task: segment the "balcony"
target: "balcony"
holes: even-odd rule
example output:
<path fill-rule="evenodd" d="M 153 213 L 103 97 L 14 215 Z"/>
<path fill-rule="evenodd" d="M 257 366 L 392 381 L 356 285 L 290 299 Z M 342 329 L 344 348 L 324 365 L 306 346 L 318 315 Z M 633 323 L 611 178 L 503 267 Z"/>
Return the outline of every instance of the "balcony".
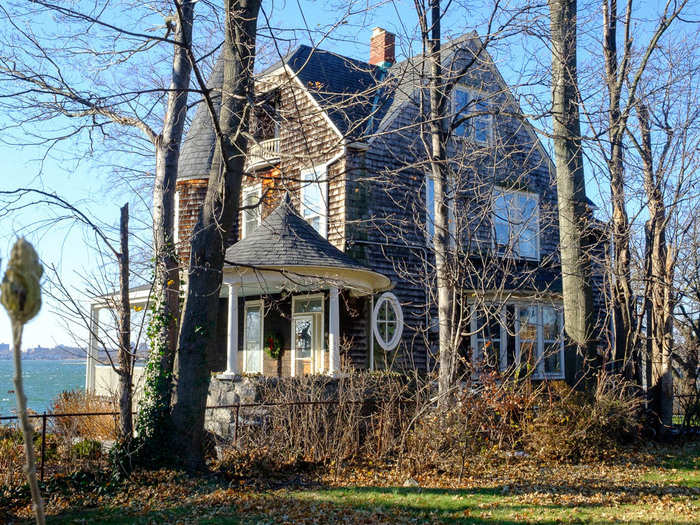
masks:
<path fill-rule="evenodd" d="M 280 141 L 279 137 L 269 139 L 254 141 L 250 140 L 248 147 L 248 152 L 245 167 L 245 171 L 251 171 L 263 167 L 276 165 L 280 159 L 279 147 Z"/>

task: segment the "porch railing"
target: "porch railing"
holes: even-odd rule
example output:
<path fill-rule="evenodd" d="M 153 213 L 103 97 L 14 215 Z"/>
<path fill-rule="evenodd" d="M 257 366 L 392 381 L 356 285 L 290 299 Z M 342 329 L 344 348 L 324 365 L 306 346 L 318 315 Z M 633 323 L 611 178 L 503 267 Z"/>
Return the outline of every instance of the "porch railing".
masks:
<path fill-rule="evenodd" d="M 254 168 L 277 163 L 280 158 L 279 152 L 280 138 L 275 138 L 257 141 L 250 141 L 248 148 L 248 153 L 246 161 L 246 170 L 254 169 Z"/>

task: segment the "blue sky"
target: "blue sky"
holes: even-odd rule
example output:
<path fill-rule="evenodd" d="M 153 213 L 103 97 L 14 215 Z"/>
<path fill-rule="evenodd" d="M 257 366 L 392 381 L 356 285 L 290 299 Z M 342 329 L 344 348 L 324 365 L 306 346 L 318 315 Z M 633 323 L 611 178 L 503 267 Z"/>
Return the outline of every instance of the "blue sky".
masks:
<path fill-rule="evenodd" d="M 9 190 L 19 187 L 32 187 L 54 192 L 78 206 L 98 222 L 110 225 L 117 224 L 120 206 L 127 200 L 132 201 L 139 219 L 146 225 L 148 218 L 145 210 L 125 184 L 116 184 L 104 157 L 88 158 L 78 163 L 74 160 L 90 147 L 85 137 L 59 145 L 43 163 L 37 161 L 46 153 L 43 147 L 24 147 L 8 144 L 8 135 L 0 135 L 0 154 L 4 175 L 0 181 L 0 190 Z M 379 2 L 364 10 L 369 3 L 353 5 L 351 16 L 319 44 L 323 36 L 348 5 L 337 0 L 331 2 L 301 1 L 263 1 L 264 10 L 271 18 L 275 36 L 282 39 L 282 46 L 298 43 L 314 43 L 325 49 L 366 60 L 369 54 L 369 41 L 372 27 L 381 26 L 397 34 L 397 53 L 401 55 L 419 51 L 416 39 L 416 19 L 412 1 Z M 39 205 L 7 218 L 0 218 L 0 258 L 5 261 L 11 244 L 18 233 L 22 233 L 37 246 L 43 260 L 58 266 L 66 283 L 78 290 L 85 287 L 90 275 L 102 268 L 102 262 L 92 248 L 95 239 L 82 227 L 72 225 L 66 221 L 50 227 L 38 227 L 44 221 L 57 213 L 47 205 Z M 516 81 L 523 69 L 547 68 L 549 54 L 537 40 L 516 37 L 496 46 L 492 52 L 507 82 Z M 56 305 L 48 301 L 39 316 L 28 326 L 25 337 L 26 346 L 52 346 L 59 343 L 72 344 L 72 340 L 55 313 Z M 483 29 L 484 7 L 469 11 L 455 2 L 443 25 L 446 37 L 455 36 L 474 28 Z M 155 24 L 153 17 L 133 19 L 127 10 L 113 22 L 142 32 Z M 149 161 L 123 150 L 111 160 L 124 165 L 136 164 L 148 168 Z M 9 323 L 3 313 L 0 317 L 0 342 L 9 342 Z M 655 2 L 638 3 L 640 13 L 651 15 L 655 9 Z M 589 180 L 589 193 L 595 200 L 598 190 Z M 148 229 L 139 232 L 141 247 Z M 4 117 L 0 116 L 0 124 L 8 124 Z M 161 72 L 167 73 L 167 62 Z"/>

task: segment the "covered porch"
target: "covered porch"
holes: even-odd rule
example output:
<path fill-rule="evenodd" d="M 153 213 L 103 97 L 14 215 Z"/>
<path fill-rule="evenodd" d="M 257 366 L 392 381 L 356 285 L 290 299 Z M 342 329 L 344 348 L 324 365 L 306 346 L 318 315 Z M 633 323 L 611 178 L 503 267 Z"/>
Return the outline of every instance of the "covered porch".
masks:
<path fill-rule="evenodd" d="M 347 320 L 347 301 L 367 300 L 374 294 L 391 288 L 391 281 L 383 275 L 361 265 L 332 245 L 298 214 L 288 194 L 280 204 L 253 232 L 227 250 L 221 298 L 226 300 L 226 369 L 218 377 L 232 379 L 243 373 L 293 376 L 322 373 L 336 375 L 341 369 L 340 343 L 342 318 Z"/>

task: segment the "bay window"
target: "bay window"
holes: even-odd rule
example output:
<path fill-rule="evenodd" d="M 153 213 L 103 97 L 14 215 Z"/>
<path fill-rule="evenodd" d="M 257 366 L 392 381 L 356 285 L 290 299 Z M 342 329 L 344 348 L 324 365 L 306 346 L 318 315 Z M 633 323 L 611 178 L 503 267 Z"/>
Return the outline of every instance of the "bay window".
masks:
<path fill-rule="evenodd" d="M 520 367 L 521 375 L 528 374 L 535 379 L 562 379 L 564 375 L 563 314 L 562 307 L 535 303 L 517 302 L 499 306 L 490 304 L 479 306 L 472 305 L 470 320 L 472 363 L 476 372 L 487 370 L 498 370 L 505 372 L 511 367 Z"/>

